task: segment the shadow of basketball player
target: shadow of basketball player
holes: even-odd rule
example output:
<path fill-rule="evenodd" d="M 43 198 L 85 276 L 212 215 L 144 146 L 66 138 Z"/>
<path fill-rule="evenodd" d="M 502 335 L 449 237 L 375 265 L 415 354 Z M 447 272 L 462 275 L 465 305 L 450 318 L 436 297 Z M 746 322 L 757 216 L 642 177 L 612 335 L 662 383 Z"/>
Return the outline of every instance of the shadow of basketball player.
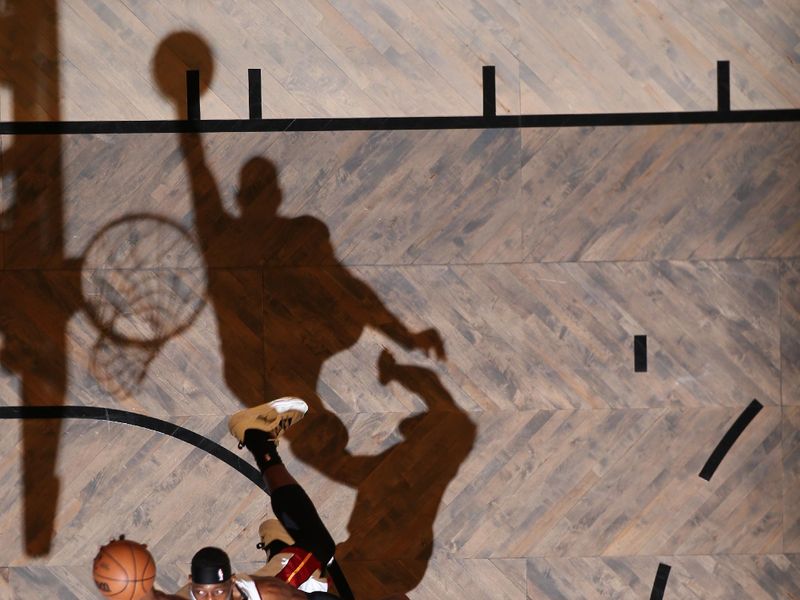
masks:
<path fill-rule="evenodd" d="M 378 597 L 382 594 L 404 593 L 413 590 L 422 580 L 433 552 L 434 538 L 433 526 L 445 490 L 472 449 L 477 433 L 477 426 L 455 402 L 434 371 L 420 366 L 398 364 L 390 353 L 384 349 L 378 360 L 379 381 L 384 385 L 395 382 L 424 400 L 427 410 L 407 418 L 400 423 L 399 431 L 403 439 L 378 455 L 341 460 L 348 439 L 341 439 L 338 447 L 326 448 L 334 458 L 325 473 L 334 471 L 342 483 L 359 490 L 348 526 L 350 537 L 337 546 L 337 558 L 346 568 L 347 573 L 361 584 L 364 597 Z M 297 443 L 292 449 L 300 455 L 304 450 Z M 368 569 L 371 577 L 361 576 L 362 568 Z M 310 435 L 312 424 L 305 433 Z"/>
<path fill-rule="evenodd" d="M 298 396 L 309 402 L 310 414 L 286 435 L 296 456 L 331 479 L 358 489 L 355 512 L 349 523 L 350 538 L 341 547 L 341 558 L 362 563 L 392 560 L 409 562 L 403 569 L 384 569 L 391 577 L 391 586 L 366 594 L 367 582 L 355 577 L 354 588 L 368 597 L 411 591 L 423 577 L 433 546 L 432 528 L 442 494 L 471 448 L 476 426 L 458 409 L 434 372 L 421 367 L 397 366 L 388 354 L 382 355 L 381 382 L 397 381 L 421 397 L 430 410 L 405 421 L 401 429 L 404 440 L 378 456 L 355 456 L 347 450 L 348 430 L 337 415 L 328 409 L 317 392 L 322 367 L 329 358 L 355 345 L 366 327 L 375 328 L 407 350 L 422 350 L 444 360 L 444 345 L 435 329 L 413 333 L 383 303 L 374 291 L 337 260 L 326 224 L 311 216 L 286 217 L 278 212 L 282 199 L 276 167 L 264 157 L 253 157 L 242 166 L 237 199 L 241 217 L 234 217 L 225 210 L 219 189 L 207 163 L 200 135 L 185 132 L 179 136 L 193 196 L 195 225 L 208 271 L 208 297 L 215 310 L 226 383 L 241 403 L 250 406 L 281 396 Z M 201 84 L 207 87 L 213 67 L 210 52 L 202 40 L 186 32 L 171 35 L 161 43 L 154 59 L 154 74 L 164 94 L 175 102 L 177 114 L 185 118 L 185 69 L 200 69 Z M 248 282 L 242 268 L 257 269 L 263 278 Z M 263 353 L 254 349 L 252 338 L 260 339 L 264 334 Z M 383 528 L 376 532 L 375 517 L 381 515 Z M 181 82 L 180 95 L 174 82 Z"/>

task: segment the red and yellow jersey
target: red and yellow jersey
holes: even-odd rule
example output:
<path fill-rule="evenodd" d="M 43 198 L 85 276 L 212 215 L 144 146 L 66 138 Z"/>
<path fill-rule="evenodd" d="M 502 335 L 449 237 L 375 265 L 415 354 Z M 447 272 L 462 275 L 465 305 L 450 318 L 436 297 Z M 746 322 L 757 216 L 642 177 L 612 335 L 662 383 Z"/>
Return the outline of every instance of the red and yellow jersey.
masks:
<path fill-rule="evenodd" d="M 329 580 L 321 574 L 322 570 L 319 562 L 309 551 L 292 546 L 287 546 L 273 556 L 265 566 L 252 575 L 257 576 L 270 576 L 281 580 L 304 592 L 327 591 L 329 587 Z"/>

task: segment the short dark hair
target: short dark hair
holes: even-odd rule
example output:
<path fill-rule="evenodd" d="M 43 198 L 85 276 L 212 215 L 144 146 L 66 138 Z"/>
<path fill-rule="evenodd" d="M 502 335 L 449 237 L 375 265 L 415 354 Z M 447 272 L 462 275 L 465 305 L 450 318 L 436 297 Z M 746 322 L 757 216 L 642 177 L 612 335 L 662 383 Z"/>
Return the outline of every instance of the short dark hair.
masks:
<path fill-rule="evenodd" d="M 204 547 L 193 556 L 191 563 L 191 570 L 192 582 L 200 584 L 208 584 L 221 583 L 231 578 L 231 567 L 228 555 L 221 549 L 214 547 Z"/>

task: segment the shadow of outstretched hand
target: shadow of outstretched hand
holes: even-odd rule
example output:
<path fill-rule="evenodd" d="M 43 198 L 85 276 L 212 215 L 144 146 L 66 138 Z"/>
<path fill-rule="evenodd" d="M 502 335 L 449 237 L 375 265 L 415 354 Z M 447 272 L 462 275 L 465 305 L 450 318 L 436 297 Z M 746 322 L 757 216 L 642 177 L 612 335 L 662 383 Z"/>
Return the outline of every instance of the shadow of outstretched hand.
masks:
<path fill-rule="evenodd" d="M 446 360 L 446 355 L 444 343 L 438 331 L 432 327 L 412 335 L 415 348 L 423 351 L 426 356 L 430 357 L 432 351 L 437 359 L 441 361 Z"/>

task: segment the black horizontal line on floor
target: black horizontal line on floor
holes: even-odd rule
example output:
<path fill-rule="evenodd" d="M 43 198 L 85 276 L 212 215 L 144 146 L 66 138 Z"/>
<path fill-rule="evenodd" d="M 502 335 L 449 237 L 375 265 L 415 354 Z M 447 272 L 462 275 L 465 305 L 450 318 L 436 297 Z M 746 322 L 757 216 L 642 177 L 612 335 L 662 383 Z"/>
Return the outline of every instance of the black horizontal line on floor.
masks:
<path fill-rule="evenodd" d="M 800 109 L 758 109 L 756 110 L 622 113 L 474 116 L 334 118 L 166 120 L 134 121 L 25 121 L 0 123 L 0 134 L 11 135 L 121 134 L 164 133 L 271 132 L 379 131 L 392 130 L 446 130 L 469 129 L 577 127 L 712 124 L 737 123 L 788 122 L 800 121 Z"/>

